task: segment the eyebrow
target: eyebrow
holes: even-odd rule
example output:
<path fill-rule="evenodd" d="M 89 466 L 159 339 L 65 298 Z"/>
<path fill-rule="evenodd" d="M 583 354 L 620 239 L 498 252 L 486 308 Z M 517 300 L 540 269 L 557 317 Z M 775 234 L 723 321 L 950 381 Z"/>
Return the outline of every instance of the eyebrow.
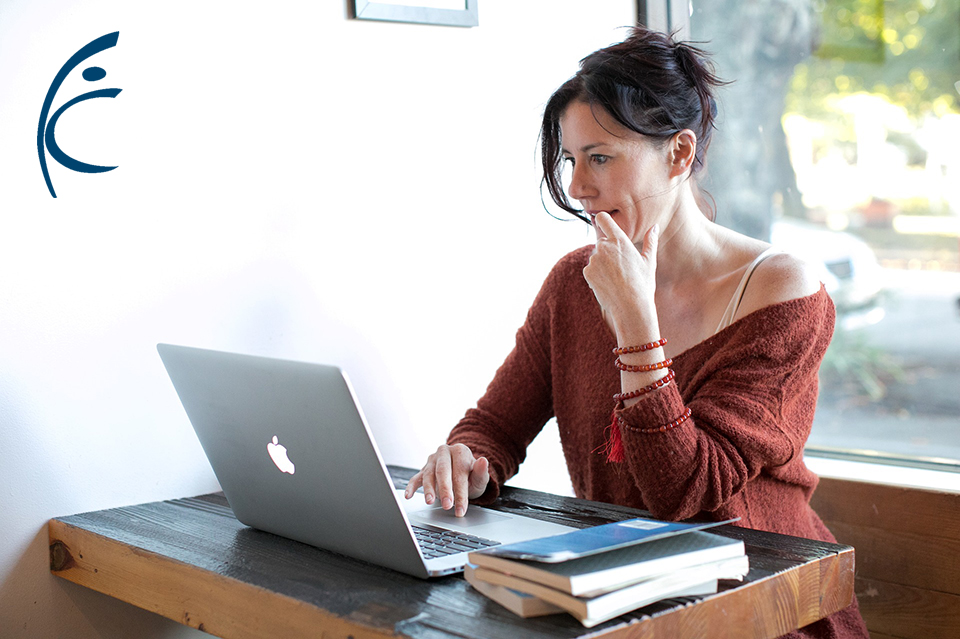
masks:
<path fill-rule="evenodd" d="M 600 142 L 589 144 L 580 148 L 580 152 L 587 152 L 596 148 L 604 146 L 608 146 L 608 143 Z M 561 152 L 569 154 L 570 152 L 565 148 L 561 148 Z"/>

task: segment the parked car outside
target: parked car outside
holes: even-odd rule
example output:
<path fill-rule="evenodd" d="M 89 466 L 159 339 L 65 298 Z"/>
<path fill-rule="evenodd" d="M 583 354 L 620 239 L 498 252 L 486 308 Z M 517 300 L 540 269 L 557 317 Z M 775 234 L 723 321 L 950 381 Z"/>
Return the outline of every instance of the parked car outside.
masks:
<path fill-rule="evenodd" d="M 781 218 L 773 222 L 771 230 L 771 244 L 807 261 L 817 269 L 820 277 L 837 308 L 838 318 L 847 328 L 876 323 L 884 317 L 884 311 L 880 304 L 883 287 L 883 272 L 873 250 L 861 239 L 847 232 L 835 231 L 806 221 L 790 218 Z"/>

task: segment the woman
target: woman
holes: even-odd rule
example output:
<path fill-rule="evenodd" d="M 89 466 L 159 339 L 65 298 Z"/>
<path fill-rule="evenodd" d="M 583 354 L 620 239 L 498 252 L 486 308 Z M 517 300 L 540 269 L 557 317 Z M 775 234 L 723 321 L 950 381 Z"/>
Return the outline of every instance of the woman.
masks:
<path fill-rule="evenodd" d="M 516 344 L 485 393 L 409 483 L 407 496 L 422 485 L 427 502 L 464 514 L 469 499 L 484 504 L 496 499 L 501 484 L 515 474 L 528 446 L 547 420 L 556 417 L 568 468 L 577 497 L 645 509 L 663 520 L 741 518 L 738 525 L 833 542 L 833 538 L 807 503 L 818 481 L 802 462 L 816 404 L 818 367 L 834 330 L 834 306 L 808 265 L 763 243 L 713 223 L 703 211 L 694 176 L 702 171 L 716 111 L 712 91 L 720 84 L 697 49 L 650 30 L 636 28 L 628 39 L 584 58 L 580 71 L 553 94 L 545 109 L 541 132 L 545 184 L 557 205 L 595 225 L 597 242 L 565 256 L 551 271 L 517 335 Z M 856 605 L 804 629 L 807 637 L 867 637 Z M 571 168 L 567 192 L 583 209 L 574 208 L 560 183 L 565 163 Z"/>

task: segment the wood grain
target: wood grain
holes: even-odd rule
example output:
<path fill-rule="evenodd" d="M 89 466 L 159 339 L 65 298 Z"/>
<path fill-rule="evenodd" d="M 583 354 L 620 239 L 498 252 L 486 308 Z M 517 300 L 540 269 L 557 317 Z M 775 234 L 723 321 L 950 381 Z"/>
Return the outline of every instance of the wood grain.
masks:
<path fill-rule="evenodd" d="M 960 540 L 960 495 L 920 489 L 822 478 L 811 503 L 840 542 L 856 547 L 857 565 L 856 591 L 862 615 L 873 638 L 934 639 L 940 637 L 960 638 Z"/>
<path fill-rule="evenodd" d="M 861 610 L 871 632 L 902 638 L 945 639 L 958 639 L 960 626 L 960 596 L 868 579 L 857 579 L 857 596 Z"/>
<path fill-rule="evenodd" d="M 924 535 L 934 534 L 939 537 L 960 541 L 960 494 L 829 478 L 821 478 L 810 503 L 822 519 L 837 522 L 844 522 L 861 526 Z"/>
<path fill-rule="evenodd" d="M 853 590 L 853 548 L 728 526 L 713 529 L 720 534 L 744 540 L 752 565 L 743 585 L 726 581 L 718 595 L 660 602 L 588 630 L 566 614 L 523 620 L 473 590 L 460 576 L 425 581 L 242 526 L 234 517 L 222 495 L 215 494 L 62 517 L 50 522 L 51 571 L 56 575 L 207 632 L 226 638 L 285 637 L 377 638 L 396 636 L 426 639 L 452 636 L 480 639 L 603 636 L 670 638 L 711 636 L 735 638 L 774 638 L 849 605 Z M 582 527 L 650 514 L 643 511 L 506 487 L 497 508 Z M 413 471 L 391 468 L 396 483 L 401 487 Z"/>
<path fill-rule="evenodd" d="M 53 519 L 49 525 L 51 544 L 51 569 L 61 577 L 216 636 L 242 639 L 272 637 L 309 637 L 321 626 L 330 637 L 377 639 L 396 635 L 376 628 L 360 628 L 308 603 L 286 596 L 188 564 L 172 561 L 165 557 Z"/>
<path fill-rule="evenodd" d="M 953 594 L 960 594 L 960 541 L 938 536 L 938 529 L 934 528 L 926 535 L 854 525 L 843 522 L 827 521 L 827 525 L 837 538 L 857 548 L 858 566 L 858 576 Z"/>

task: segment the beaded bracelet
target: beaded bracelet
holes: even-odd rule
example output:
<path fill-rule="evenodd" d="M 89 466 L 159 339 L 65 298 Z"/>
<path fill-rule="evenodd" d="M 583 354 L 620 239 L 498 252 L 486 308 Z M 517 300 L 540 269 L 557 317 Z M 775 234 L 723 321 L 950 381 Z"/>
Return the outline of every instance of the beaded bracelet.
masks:
<path fill-rule="evenodd" d="M 664 338 L 645 344 L 638 346 L 620 347 L 613 349 L 613 354 L 620 355 L 642 352 L 664 346 L 668 341 Z"/>
<path fill-rule="evenodd" d="M 595 452 L 599 452 L 605 456 L 608 462 L 619 463 L 625 460 L 625 451 L 620 428 L 623 423 L 622 418 L 617 414 L 615 409 L 612 415 L 611 425 L 607 427 L 605 441 Z M 662 433 L 677 427 L 686 422 L 692 415 L 691 409 L 687 408 L 682 416 L 662 426 L 651 428 L 629 428 L 633 431 L 644 434 Z"/>
<path fill-rule="evenodd" d="M 615 363 L 616 366 L 619 370 L 627 372 L 649 372 L 669 367 L 672 363 L 672 359 L 668 359 L 654 364 L 640 365 L 628 365 L 623 363 L 618 356 Z"/>
<path fill-rule="evenodd" d="M 617 402 L 618 406 L 626 400 L 636 398 L 653 391 L 666 385 L 675 378 L 674 370 L 669 369 L 667 375 L 653 383 L 639 389 L 625 393 L 617 393 L 612 398 Z"/>
<path fill-rule="evenodd" d="M 682 416 L 662 426 L 650 428 L 636 428 L 632 429 L 639 433 L 648 434 L 665 432 L 681 425 L 687 421 L 691 417 L 692 413 L 691 409 L 687 408 Z"/>

